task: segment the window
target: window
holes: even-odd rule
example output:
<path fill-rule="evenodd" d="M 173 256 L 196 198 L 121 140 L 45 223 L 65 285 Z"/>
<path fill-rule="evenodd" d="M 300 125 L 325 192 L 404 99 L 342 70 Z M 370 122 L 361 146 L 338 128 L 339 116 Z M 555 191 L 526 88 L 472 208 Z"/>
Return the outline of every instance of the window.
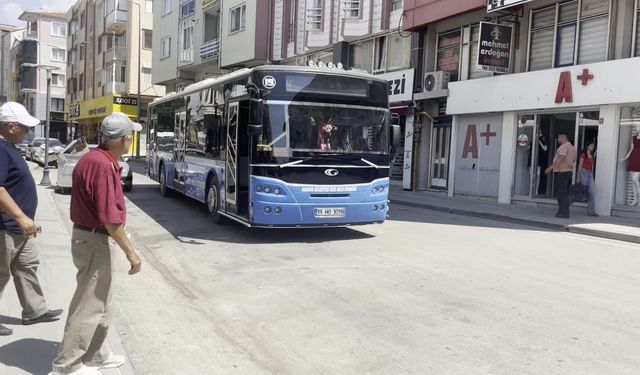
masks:
<path fill-rule="evenodd" d="M 242 5 L 235 8 L 231 9 L 230 16 L 231 17 L 230 21 L 230 33 L 233 33 L 245 30 L 246 12 L 246 5 Z"/>
<path fill-rule="evenodd" d="M 361 0 L 344 0 L 344 8 L 345 16 L 348 18 L 359 18 L 361 15 Z"/>
<path fill-rule="evenodd" d="M 84 58 L 84 56 L 85 46 L 84 45 L 80 45 L 79 48 L 79 59 L 81 62 Z"/>
<path fill-rule="evenodd" d="M 181 27 L 182 33 L 181 37 L 180 42 L 181 40 L 180 50 L 183 51 L 191 49 L 193 46 L 193 29 L 194 31 L 193 23 L 189 21 L 183 22 Z"/>
<path fill-rule="evenodd" d="M 162 14 L 165 15 L 170 13 L 171 11 L 171 0 L 163 0 L 163 10 Z"/>
<path fill-rule="evenodd" d="M 185 17 L 190 15 L 194 13 L 195 9 L 195 0 L 182 0 L 180 3 L 180 17 Z"/>
<path fill-rule="evenodd" d="M 636 27 L 634 41 L 635 41 L 635 45 L 634 52 L 635 50 L 634 56 L 640 56 L 640 2 L 637 2 L 638 6 L 638 8 L 636 12 Z"/>
<path fill-rule="evenodd" d="M 151 30 L 143 29 L 143 48 L 148 49 L 152 49 L 152 32 Z"/>
<path fill-rule="evenodd" d="M 117 9 L 123 11 L 128 11 L 129 5 L 129 1 L 127 0 L 117 0 Z"/>
<path fill-rule="evenodd" d="M 78 81 L 79 81 L 78 86 L 78 90 L 80 91 L 84 90 L 84 75 L 82 72 L 79 76 Z"/>
<path fill-rule="evenodd" d="M 82 11 L 79 16 L 80 26 L 81 29 L 84 28 L 85 22 L 85 13 L 86 12 Z"/>
<path fill-rule="evenodd" d="M 51 51 L 51 61 L 60 62 L 66 62 L 66 55 L 65 57 L 66 52 L 64 49 L 60 48 L 52 47 Z"/>
<path fill-rule="evenodd" d="M 351 65 L 353 68 L 365 70 L 371 72 L 372 68 L 371 59 L 373 55 L 374 45 L 374 40 L 368 40 L 368 41 L 356 43 L 351 45 L 350 48 Z"/>
<path fill-rule="evenodd" d="M 51 27 L 51 35 L 61 37 L 66 37 L 67 35 L 67 27 L 66 23 L 64 23 L 52 22 Z"/>
<path fill-rule="evenodd" d="M 575 0 L 532 11 L 530 16 L 531 26 L 529 53 L 529 71 L 541 70 L 550 68 L 605 61 L 607 57 L 608 33 L 609 26 L 608 22 L 609 0 Z"/>
<path fill-rule="evenodd" d="M 103 70 L 98 69 L 96 72 L 95 76 L 97 81 L 97 87 L 102 87 L 103 83 L 105 80 L 104 74 L 105 74 Z"/>
<path fill-rule="evenodd" d="M 65 85 L 65 76 L 64 74 L 56 73 L 52 73 L 51 85 L 53 86 L 64 87 Z"/>
<path fill-rule="evenodd" d="M 387 36 L 387 70 L 394 70 L 402 68 L 409 68 L 410 62 L 411 38 L 403 37 L 398 33 L 395 33 Z"/>
<path fill-rule="evenodd" d="M 307 7 L 306 21 L 308 30 L 318 30 L 318 31 L 323 29 L 323 0 L 312 0 L 309 7 Z"/>
<path fill-rule="evenodd" d="M 161 58 L 166 58 L 170 56 L 171 54 L 171 37 L 166 37 L 161 39 L 162 51 Z"/>
<path fill-rule="evenodd" d="M 289 30 L 288 40 L 289 44 L 294 42 L 296 37 L 297 23 L 297 12 L 298 14 L 297 7 L 297 1 L 291 1 L 290 5 Z"/>
<path fill-rule="evenodd" d="M 56 112 L 64 112 L 64 99 L 60 98 L 51 98 L 51 106 L 50 110 Z"/>
<path fill-rule="evenodd" d="M 392 0 L 392 11 L 393 11 L 397 10 L 402 9 L 403 5 L 403 0 Z"/>
<path fill-rule="evenodd" d="M 153 13 L 153 0 L 145 0 L 145 12 L 151 14 Z"/>
<path fill-rule="evenodd" d="M 460 54 L 461 48 L 461 30 L 455 30 L 447 33 L 439 34 L 437 41 L 437 53 L 436 70 L 448 72 L 450 75 L 450 81 L 457 81 L 459 78 Z"/>

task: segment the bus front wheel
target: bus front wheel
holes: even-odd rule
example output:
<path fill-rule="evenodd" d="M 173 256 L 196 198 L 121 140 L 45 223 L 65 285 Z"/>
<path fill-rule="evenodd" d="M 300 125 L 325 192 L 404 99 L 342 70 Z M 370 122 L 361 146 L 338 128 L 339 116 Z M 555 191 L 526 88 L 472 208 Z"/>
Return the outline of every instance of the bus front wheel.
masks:
<path fill-rule="evenodd" d="M 221 224 L 224 222 L 224 218 L 219 212 L 219 204 L 220 200 L 219 195 L 219 189 L 217 183 L 213 180 L 209 185 L 207 192 L 206 202 L 207 204 L 207 208 L 210 214 L 217 223 Z"/>

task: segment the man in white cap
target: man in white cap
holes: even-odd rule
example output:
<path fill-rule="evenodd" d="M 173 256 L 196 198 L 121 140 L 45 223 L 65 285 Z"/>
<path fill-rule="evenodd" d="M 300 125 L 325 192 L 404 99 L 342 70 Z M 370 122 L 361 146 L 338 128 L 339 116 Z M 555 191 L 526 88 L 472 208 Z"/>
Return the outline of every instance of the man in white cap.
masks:
<path fill-rule="evenodd" d="M 41 122 L 37 119 L 31 116 L 20 103 L 8 102 L 0 106 L 0 296 L 12 275 L 22 309 L 22 323 L 26 325 L 57 320 L 63 309 L 49 310 L 37 277 L 37 271 L 39 263 L 39 253 L 35 241 L 37 230 L 34 220 L 38 202 L 35 182 L 28 166 L 15 146 L 21 142 L 30 130 Z M 0 324 L 0 336 L 11 335 L 12 330 Z"/>
<path fill-rule="evenodd" d="M 100 146 L 82 157 L 74 168 L 72 178 L 71 219 L 74 223 L 72 235 L 72 256 L 77 269 L 77 288 L 71 301 L 63 339 L 58 349 L 58 353 L 52 364 L 53 370 L 51 374 L 98 374 L 100 369 L 120 367 L 125 361 L 125 357 L 110 352 L 106 339 L 112 315 L 110 306 L 112 273 L 112 257 L 120 247 L 130 263 L 129 275 L 137 274 L 141 267 L 141 262 L 125 231 L 126 209 L 121 182 L 121 169 L 117 159 L 130 150 L 133 132 L 141 130 L 141 125 L 133 122 L 123 113 L 114 113 L 103 119 L 100 130 Z"/>

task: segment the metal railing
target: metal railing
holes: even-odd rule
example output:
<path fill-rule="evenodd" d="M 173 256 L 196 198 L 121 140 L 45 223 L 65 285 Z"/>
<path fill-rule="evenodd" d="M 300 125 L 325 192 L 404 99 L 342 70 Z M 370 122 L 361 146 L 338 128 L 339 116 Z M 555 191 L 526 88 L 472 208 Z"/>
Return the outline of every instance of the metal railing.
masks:
<path fill-rule="evenodd" d="M 103 53 L 105 63 L 109 63 L 108 62 L 113 60 L 126 61 L 127 59 L 127 49 L 124 47 L 112 47 L 112 48 L 108 50 Z"/>
<path fill-rule="evenodd" d="M 121 24 L 126 24 L 128 20 L 128 12 L 121 10 L 113 10 L 106 16 L 105 23 L 105 30 L 110 31 L 113 26 Z"/>
<path fill-rule="evenodd" d="M 179 63 L 182 64 L 186 64 L 193 63 L 193 47 L 180 51 L 179 59 Z"/>
<path fill-rule="evenodd" d="M 220 0 L 202 0 L 202 9 L 205 10 L 210 7 L 212 7 L 220 3 Z"/>
<path fill-rule="evenodd" d="M 27 29 L 22 32 L 22 38 L 25 39 L 38 39 L 38 30 L 31 30 Z"/>
<path fill-rule="evenodd" d="M 217 38 L 210 41 L 205 42 L 201 45 L 200 50 L 200 58 L 203 60 L 211 58 L 214 58 L 218 57 L 219 53 L 219 38 L 218 40 Z"/>

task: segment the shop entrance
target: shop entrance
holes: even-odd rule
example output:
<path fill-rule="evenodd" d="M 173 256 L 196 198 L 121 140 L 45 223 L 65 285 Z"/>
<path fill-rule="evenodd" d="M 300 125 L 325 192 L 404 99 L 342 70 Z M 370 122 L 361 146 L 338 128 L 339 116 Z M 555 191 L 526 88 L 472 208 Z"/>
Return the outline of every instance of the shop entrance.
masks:
<path fill-rule="evenodd" d="M 514 197 L 543 199 L 550 199 L 555 198 L 555 189 L 553 175 L 545 175 L 545 170 L 551 165 L 556 151 L 559 146 L 556 140 L 559 133 L 568 133 L 569 140 L 576 148 L 577 154 L 589 144 L 593 142 L 597 144 L 599 117 L 599 111 L 591 111 L 587 112 L 579 112 L 526 115 L 521 115 L 518 122 L 516 159 L 516 163 L 513 193 Z M 579 163 L 576 161 L 575 169 Z"/>
<path fill-rule="evenodd" d="M 430 189 L 438 189 L 443 190 L 447 188 L 449 168 L 449 159 L 451 139 L 452 122 L 450 117 L 439 117 L 434 122 L 431 137 L 431 152 L 430 185 Z"/>

